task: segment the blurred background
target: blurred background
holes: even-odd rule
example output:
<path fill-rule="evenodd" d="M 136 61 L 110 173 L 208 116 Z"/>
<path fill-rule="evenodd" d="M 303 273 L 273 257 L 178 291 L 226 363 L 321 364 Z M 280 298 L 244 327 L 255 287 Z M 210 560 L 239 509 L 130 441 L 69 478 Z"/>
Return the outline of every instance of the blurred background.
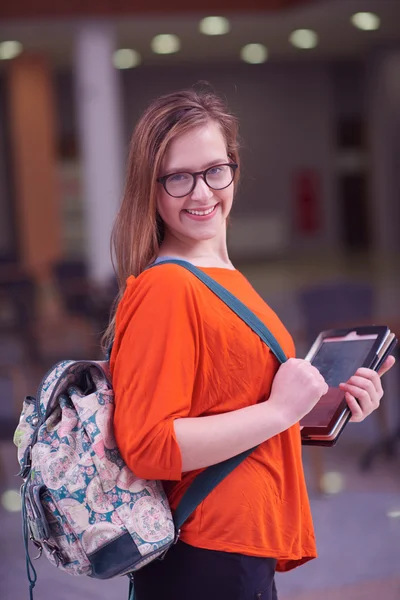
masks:
<path fill-rule="evenodd" d="M 25 394 L 34 394 L 46 369 L 61 358 L 101 358 L 100 339 L 116 289 L 110 258 L 109 235 L 122 190 L 129 137 L 138 117 L 155 96 L 206 81 L 224 97 L 241 122 L 243 176 L 229 231 L 230 256 L 280 316 L 295 338 L 299 356 L 304 356 L 319 329 L 344 324 L 386 324 L 400 336 L 400 0 L 191 0 L 170 0 L 167 7 L 159 0 L 20 1 L 0 4 L 0 495 L 0 562 L 1 600 L 28 598 L 19 508 L 16 452 L 11 440 Z M 400 369 L 398 364 L 384 379 L 385 395 L 380 410 L 362 424 L 348 426 L 335 449 L 304 449 L 304 460 L 317 534 L 320 559 L 278 578 L 281 600 L 356 600 L 400 600 Z M 39 579 L 35 598 L 51 599 L 126 597 L 128 584 L 124 579 L 102 582 L 63 575 L 43 559 L 38 562 Z"/>

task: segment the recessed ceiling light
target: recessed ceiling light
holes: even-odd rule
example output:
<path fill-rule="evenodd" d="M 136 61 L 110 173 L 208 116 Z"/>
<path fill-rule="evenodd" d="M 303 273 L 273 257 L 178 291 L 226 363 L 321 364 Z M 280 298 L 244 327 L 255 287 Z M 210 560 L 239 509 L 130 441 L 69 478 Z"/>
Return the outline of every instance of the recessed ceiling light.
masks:
<path fill-rule="evenodd" d="M 390 518 L 400 518 L 400 509 L 392 509 L 394 510 L 390 510 L 387 512 L 387 516 Z"/>
<path fill-rule="evenodd" d="M 258 43 L 251 43 L 244 46 L 241 50 L 240 55 L 243 61 L 252 64 L 259 64 L 263 63 L 267 60 L 268 56 L 268 51 L 266 47 L 262 44 Z"/>
<path fill-rule="evenodd" d="M 0 44 L 0 60 L 7 60 L 12 59 L 18 56 L 22 52 L 23 48 L 22 44 L 17 41 L 5 41 Z"/>
<path fill-rule="evenodd" d="M 224 17 L 214 16 L 210 16 L 202 19 L 199 24 L 199 28 L 200 32 L 206 35 L 222 35 L 228 33 L 230 30 L 230 25 L 229 20 Z"/>
<path fill-rule="evenodd" d="M 379 16 L 373 13 L 369 12 L 360 12 L 355 14 L 351 17 L 351 21 L 353 25 L 359 29 L 366 31 L 370 31 L 377 30 L 380 26 L 380 20 Z"/>
<path fill-rule="evenodd" d="M 171 54 L 180 51 L 180 41 L 177 35 L 171 34 L 159 34 L 153 38 L 151 43 L 151 47 L 154 52 L 158 54 Z"/>
<path fill-rule="evenodd" d="M 136 51 L 132 49 L 120 49 L 115 51 L 113 55 L 113 63 L 116 68 L 121 69 L 127 69 L 132 68 L 138 66 L 141 62 L 141 58 L 140 54 Z"/>
<path fill-rule="evenodd" d="M 294 31 L 290 34 L 289 39 L 290 43 L 294 46 L 301 49 L 311 49 L 315 48 L 318 44 L 318 36 L 316 32 L 312 30 L 308 29 L 299 29 Z"/>

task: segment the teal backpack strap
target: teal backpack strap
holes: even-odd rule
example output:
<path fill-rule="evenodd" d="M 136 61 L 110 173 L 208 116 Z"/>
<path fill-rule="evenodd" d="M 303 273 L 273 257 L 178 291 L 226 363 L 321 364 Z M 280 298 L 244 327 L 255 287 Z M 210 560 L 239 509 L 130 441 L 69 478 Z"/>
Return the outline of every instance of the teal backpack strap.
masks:
<path fill-rule="evenodd" d="M 161 259 L 150 268 L 166 263 L 179 265 L 190 271 L 212 291 L 256 333 L 271 350 L 280 363 L 286 362 L 287 358 L 279 343 L 262 321 L 236 297 L 213 279 L 189 262 L 177 259 Z M 254 447 L 221 463 L 209 467 L 196 477 L 183 496 L 174 514 L 175 525 L 178 533 L 183 523 L 187 520 L 197 507 L 220 482 L 228 475 L 248 456 L 254 451 Z"/>
<path fill-rule="evenodd" d="M 287 358 L 279 343 L 262 321 L 245 305 L 230 292 L 201 270 L 190 263 L 186 261 L 178 259 L 161 259 L 148 268 L 152 268 L 166 263 L 180 265 L 188 270 L 199 279 L 212 291 L 256 333 L 265 343 L 269 347 L 280 363 L 286 362 Z"/>

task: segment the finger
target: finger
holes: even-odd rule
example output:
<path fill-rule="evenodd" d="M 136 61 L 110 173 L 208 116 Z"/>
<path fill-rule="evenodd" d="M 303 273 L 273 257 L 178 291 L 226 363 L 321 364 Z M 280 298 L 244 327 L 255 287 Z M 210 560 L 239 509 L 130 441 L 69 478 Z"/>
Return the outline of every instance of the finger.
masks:
<path fill-rule="evenodd" d="M 371 381 L 373 384 L 377 392 L 383 394 L 383 390 L 379 374 L 375 371 L 371 369 L 363 368 L 359 368 L 356 373 L 355 376 L 360 377 L 360 376 Z"/>
<path fill-rule="evenodd" d="M 351 415 L 350 421 L 355 422 L 360 422 L 365 418 L 362 410 L 360 404 L 359 404 L 354 396 L 348 392 L 346 392 L 345 396 L 347 404 L 351 412 L 352 417 Z"/>
<path fill-rule="evenodd" d="M 357 398 L 358 402 L 361 406 L 363 413 L 369 414 L 379 406 L 380 397 L 378 395 L 375 391 L 372 395 L 366 390 L 357 386 L 352 385 L 348 384 L 341 384 L 340 388 L 349 393 L 354 397 Z"/>
<path fill-rule="evenodd" d="M 371 396 L 377 394 L 382 398 L 383 390 L 379 376 L 376 372 L 369 370 L 364 370 L 368 372 L 368 376 L 359 375 L 355 375 L 350 378 L 344 385 L 353 385 L 361 388 L 366 390 Z"/>
<path fill-rule="evenodd" d="M 382 377 L 386 372 L 392 368 L 396 361 L 395 357 L 393 355 L 389 355 L 381 367 L 378 371 L 379 376 Z"/>

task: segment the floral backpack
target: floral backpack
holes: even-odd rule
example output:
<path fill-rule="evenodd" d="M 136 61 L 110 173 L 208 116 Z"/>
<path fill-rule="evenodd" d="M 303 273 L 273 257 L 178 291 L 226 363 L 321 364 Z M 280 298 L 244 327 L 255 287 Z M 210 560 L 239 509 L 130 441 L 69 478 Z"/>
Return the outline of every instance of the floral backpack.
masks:
<path fill-rule="evenodd" d="M 44 376 L 36 397 L 26 397 L 14 439 L 23 480 L 21 491 L 24 541 L 31 600 L 37 577 L 29 552 L 29 539 L 38 549 L 38 559 L 43 553 L 52 564 L 70 574 L 105 579 L 127 574 L 130 579 L 130 599 L 134 598 L 133 581 L 134 572 L 153 560 L 163 556 L 178 539 L 181 526 L 208 494 L 239 464 L 255 449 L 249 450 L 224 462 L 205 469 L 194 481 L 185 494 L 173 517 L 161 481 L 141 480 L 126 466 L 117 448 L 113 431 L 114 396 L 107 361 L 78 361 L 66 360 L 58 363 Z M 262 322 L 228 291 L 191 264 L 178 260 L 162 261 L 181 265 L 198 277 L 253 329 L 271 349 L 281 363 L 287 359 L 278 343 Z"/>

